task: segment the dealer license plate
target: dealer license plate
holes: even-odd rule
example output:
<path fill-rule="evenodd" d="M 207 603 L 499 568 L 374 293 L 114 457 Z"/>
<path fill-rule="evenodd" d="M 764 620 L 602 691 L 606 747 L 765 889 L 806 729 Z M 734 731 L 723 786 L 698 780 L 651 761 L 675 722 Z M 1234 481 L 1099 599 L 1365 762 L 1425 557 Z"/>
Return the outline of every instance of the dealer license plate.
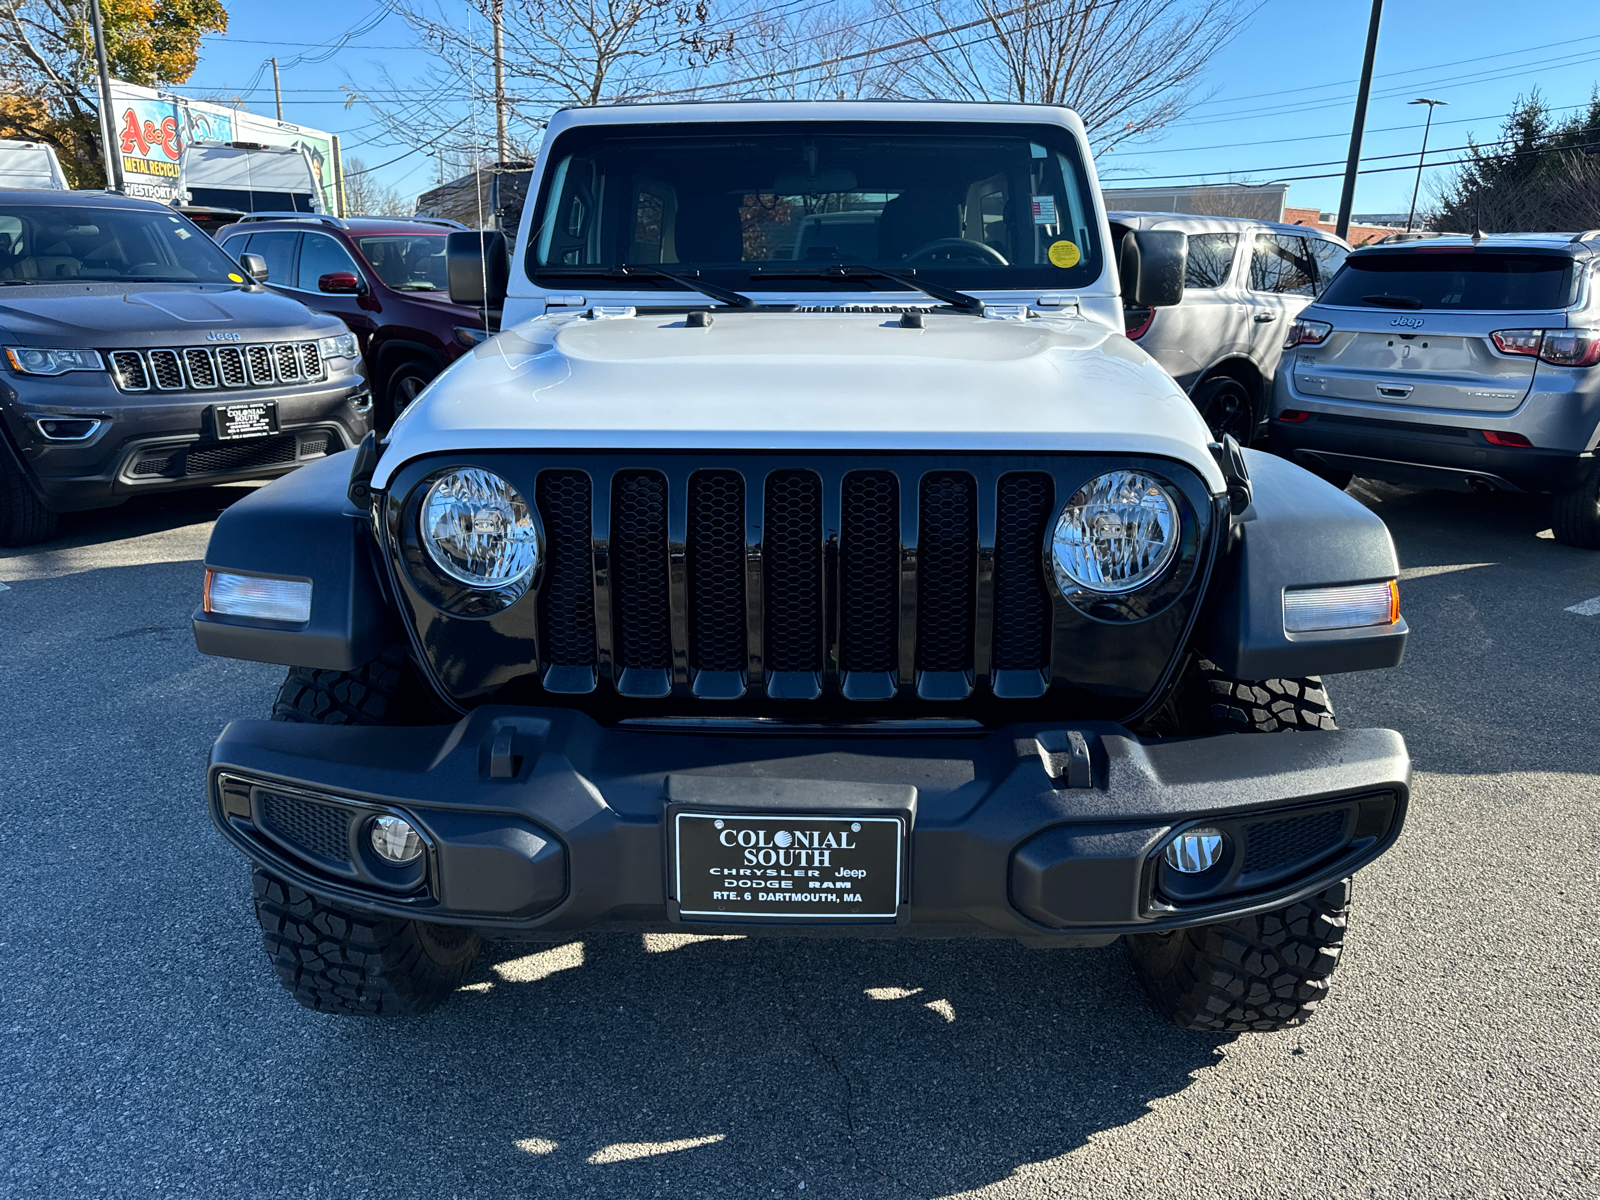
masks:
<path fill-rule="evenodd" d="M 216 434 L 220 440 L 236 440 L 263 436 L 278 432 L 279 427 L 277 402 L 268 401 L 213 406 Z"/>
<path fill-rule="evenodd" d="M 682 916 L 818 920 L 829 919 L 894 918 L 901 898 L 904 829 L 901 817 L 885 816 L 748 815 L 744 814 L 679 812 L 675 814 L 675 888 Z"/>

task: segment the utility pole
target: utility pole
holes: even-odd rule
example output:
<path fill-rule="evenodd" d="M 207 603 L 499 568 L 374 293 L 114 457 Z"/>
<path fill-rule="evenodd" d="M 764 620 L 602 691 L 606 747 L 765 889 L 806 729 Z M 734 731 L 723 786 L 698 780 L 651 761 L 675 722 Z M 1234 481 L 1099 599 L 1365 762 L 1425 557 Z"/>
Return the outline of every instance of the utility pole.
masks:
<path fill-rule="evenodd" d="M 503 44 L 503 16 L 504 0 L 493 0 L 492 12 L 493 22 L 494 92 L 496 116 L 497 161 L 501 163 L 508 161 L 504 55 Z"/>
<path fill-rule="evenodd" d="M 272 66 L 276 107 L 276 115 L 279 122 L 283 122 L 283 109 L 278 60 L 274 56 L 270 61 Z"/>
<path fill-rule="evenodd" d="M 1414 218 L 1417 199 L 1426 152 L 1429 131 L 1431 127 L 1431 117 L 1435 106 L 1448 104 L 1448 102 L 1435 99 L 1419 98 L 1408 103 L 1412 105 L 1428 105 L 1427 115 L 1411 205 L 1406 226 L 1407 232 L 1411 231 Z"/>
<path fill-rule="evenodd" d="M 103 150 L 107 168 L 107 185 L 119 192 L 126 192 L 126 183 L 120 151 L 116 144 L 115 115 L 113 109 L 107 55 L 99 0 L 90 0 L 91 21 L 98 67 Z"/>
<path fill-rule="evenodd" d="M 1347 240 L 1359 164 L 1363 133 L 1381 17 L 1382 0 L 1372 0 L 1370 21 L 1363 66 L 1360 81 L 1347 164 L 1336 225 L 1336 236 Z"/>

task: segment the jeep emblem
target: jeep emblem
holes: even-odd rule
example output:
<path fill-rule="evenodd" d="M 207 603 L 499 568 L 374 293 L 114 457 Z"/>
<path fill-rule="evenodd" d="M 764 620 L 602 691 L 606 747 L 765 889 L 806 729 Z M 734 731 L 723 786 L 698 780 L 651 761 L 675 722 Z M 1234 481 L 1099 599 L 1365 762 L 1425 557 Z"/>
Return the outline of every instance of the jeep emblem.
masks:
<path fill-rule="evenodd" d="M 1420 317 L 1401 316 L 1403 317 L 1396 317 L 1391 320 L 1391 325 L 1396 327 L 1421 328 L 1424 323 L 1424 319 Z"/>
<path fill-rule="evenodd" d="M 216 342 L 220 341 L 229 342 L 239 342 L 241 339 L 241 334 L 237 332 L 228 332 L 210 331 L 206 336 L 208 341 Z"/>

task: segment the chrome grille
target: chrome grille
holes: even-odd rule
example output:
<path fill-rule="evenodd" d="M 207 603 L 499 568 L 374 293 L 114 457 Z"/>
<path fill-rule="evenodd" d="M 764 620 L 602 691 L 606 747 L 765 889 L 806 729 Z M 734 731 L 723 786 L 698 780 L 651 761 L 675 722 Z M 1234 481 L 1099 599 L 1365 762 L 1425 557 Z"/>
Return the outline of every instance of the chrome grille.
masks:
<path fill-rule="evenodd" d="M 147 356 L 148 367 L 157 387 L 162 390 L 181 390 L 184 386 L 184 379 L 177 352 L 169 349 L 151 350 Z"/>
<path fill-rule="evenodd" d="M 183 353 L 184 362 L 187 367 L 191 386 L 198 390 L 208 390 L 216 387 L 217 381 L 215 367 L 210 351 L 204 348 L 188 348 Z"/>
<path fill-rule="evenodd" d="M 118 351 L 111 354 L 114 378 L 118 387 L 124 391 L 132 392 L 149 390 L 150 384 L 143 357 L 136 351 Z"/>
<path fill-rule="evenodd" d="M 322 367 L 318 347 L 316 341 L 306 341 L 299 344 L 300 369 L 302 377 L 306 379 L 316 379 L 322 376 Z"/>
<path fill-rule="evenodd" d="M 300 380 L 300 361 L 296 346 L 289 343 L 280 343 L 273 347 L 276 368 L 279 380 L 287 382 Z"/>
<path fill-rule="evenodd" d="M 236 346 L 220 347 L 216 352 L 217 367 L 222 386 L 233 388 L 246 386 L 247 374 L 243 349 Z"/>
<path fill-rule="evenodd" d="M 251 384 L 258 386 L 268 385 L 274 382 L 273 358 L 271 347 L 264 345 L 253 345 L 246 348 L 246 356 Z"/>
<path fill-rule="evenodd" d="M 301 342 L 109 351 L 108 355 L 116 385 L 123 392 L 164 391 L 211 391 L 219 388 L 232 389 L 321 380 L 327 375 L 314 339 Z"/>

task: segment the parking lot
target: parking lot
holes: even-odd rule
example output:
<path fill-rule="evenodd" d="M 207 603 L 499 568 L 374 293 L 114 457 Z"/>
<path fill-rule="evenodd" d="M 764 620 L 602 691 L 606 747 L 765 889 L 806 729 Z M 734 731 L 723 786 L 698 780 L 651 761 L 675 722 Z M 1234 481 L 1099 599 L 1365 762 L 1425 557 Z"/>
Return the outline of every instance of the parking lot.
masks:
<path fill-rule="evenodd" d="M 1600 810 L 1595 701 L 1600 614 L 1565 611 L 1600 595 L 1600 556 L 1554 543 L 1541 501 L 1356 485 L 1356 493 L 1388 521 L 1399 544 L 1412 642 L 1402 669 L 1330 680 L 1341 725 L 1395 727 L 1406 735 L 1418 769 L 1410 821 L 1398 846 L 1358 879 L 1350 945 L 1330 1002 L 1310 1026 L 1271 1036 L 1180 1033 L 1147 1010 L 1120 945 L 1086 952 L 1034 951 L 1003 942 L 872 942 L 596 936 L 560 946 L 492 945 L 459 995 L 433 1016 L 401 1023 L 343 1019 L 300 1010 L 271 976 L 250 911 L 247 864 L 210 828 L 201 797 L 207 746 L 228 719 L 266 715 L 282 668 L 199 656 L 188 630 L 210 521 L 247 487 L 186 492 L 69 519 L 50 545 L 0 555 L 1 878 L 7 901 L 1 936 L 0 1191 L 7 1195 L 397 1197 L 1131 1196 L 1189 1197 L 1595 1196 L 1600 937 L 1594 921 Z"/>

